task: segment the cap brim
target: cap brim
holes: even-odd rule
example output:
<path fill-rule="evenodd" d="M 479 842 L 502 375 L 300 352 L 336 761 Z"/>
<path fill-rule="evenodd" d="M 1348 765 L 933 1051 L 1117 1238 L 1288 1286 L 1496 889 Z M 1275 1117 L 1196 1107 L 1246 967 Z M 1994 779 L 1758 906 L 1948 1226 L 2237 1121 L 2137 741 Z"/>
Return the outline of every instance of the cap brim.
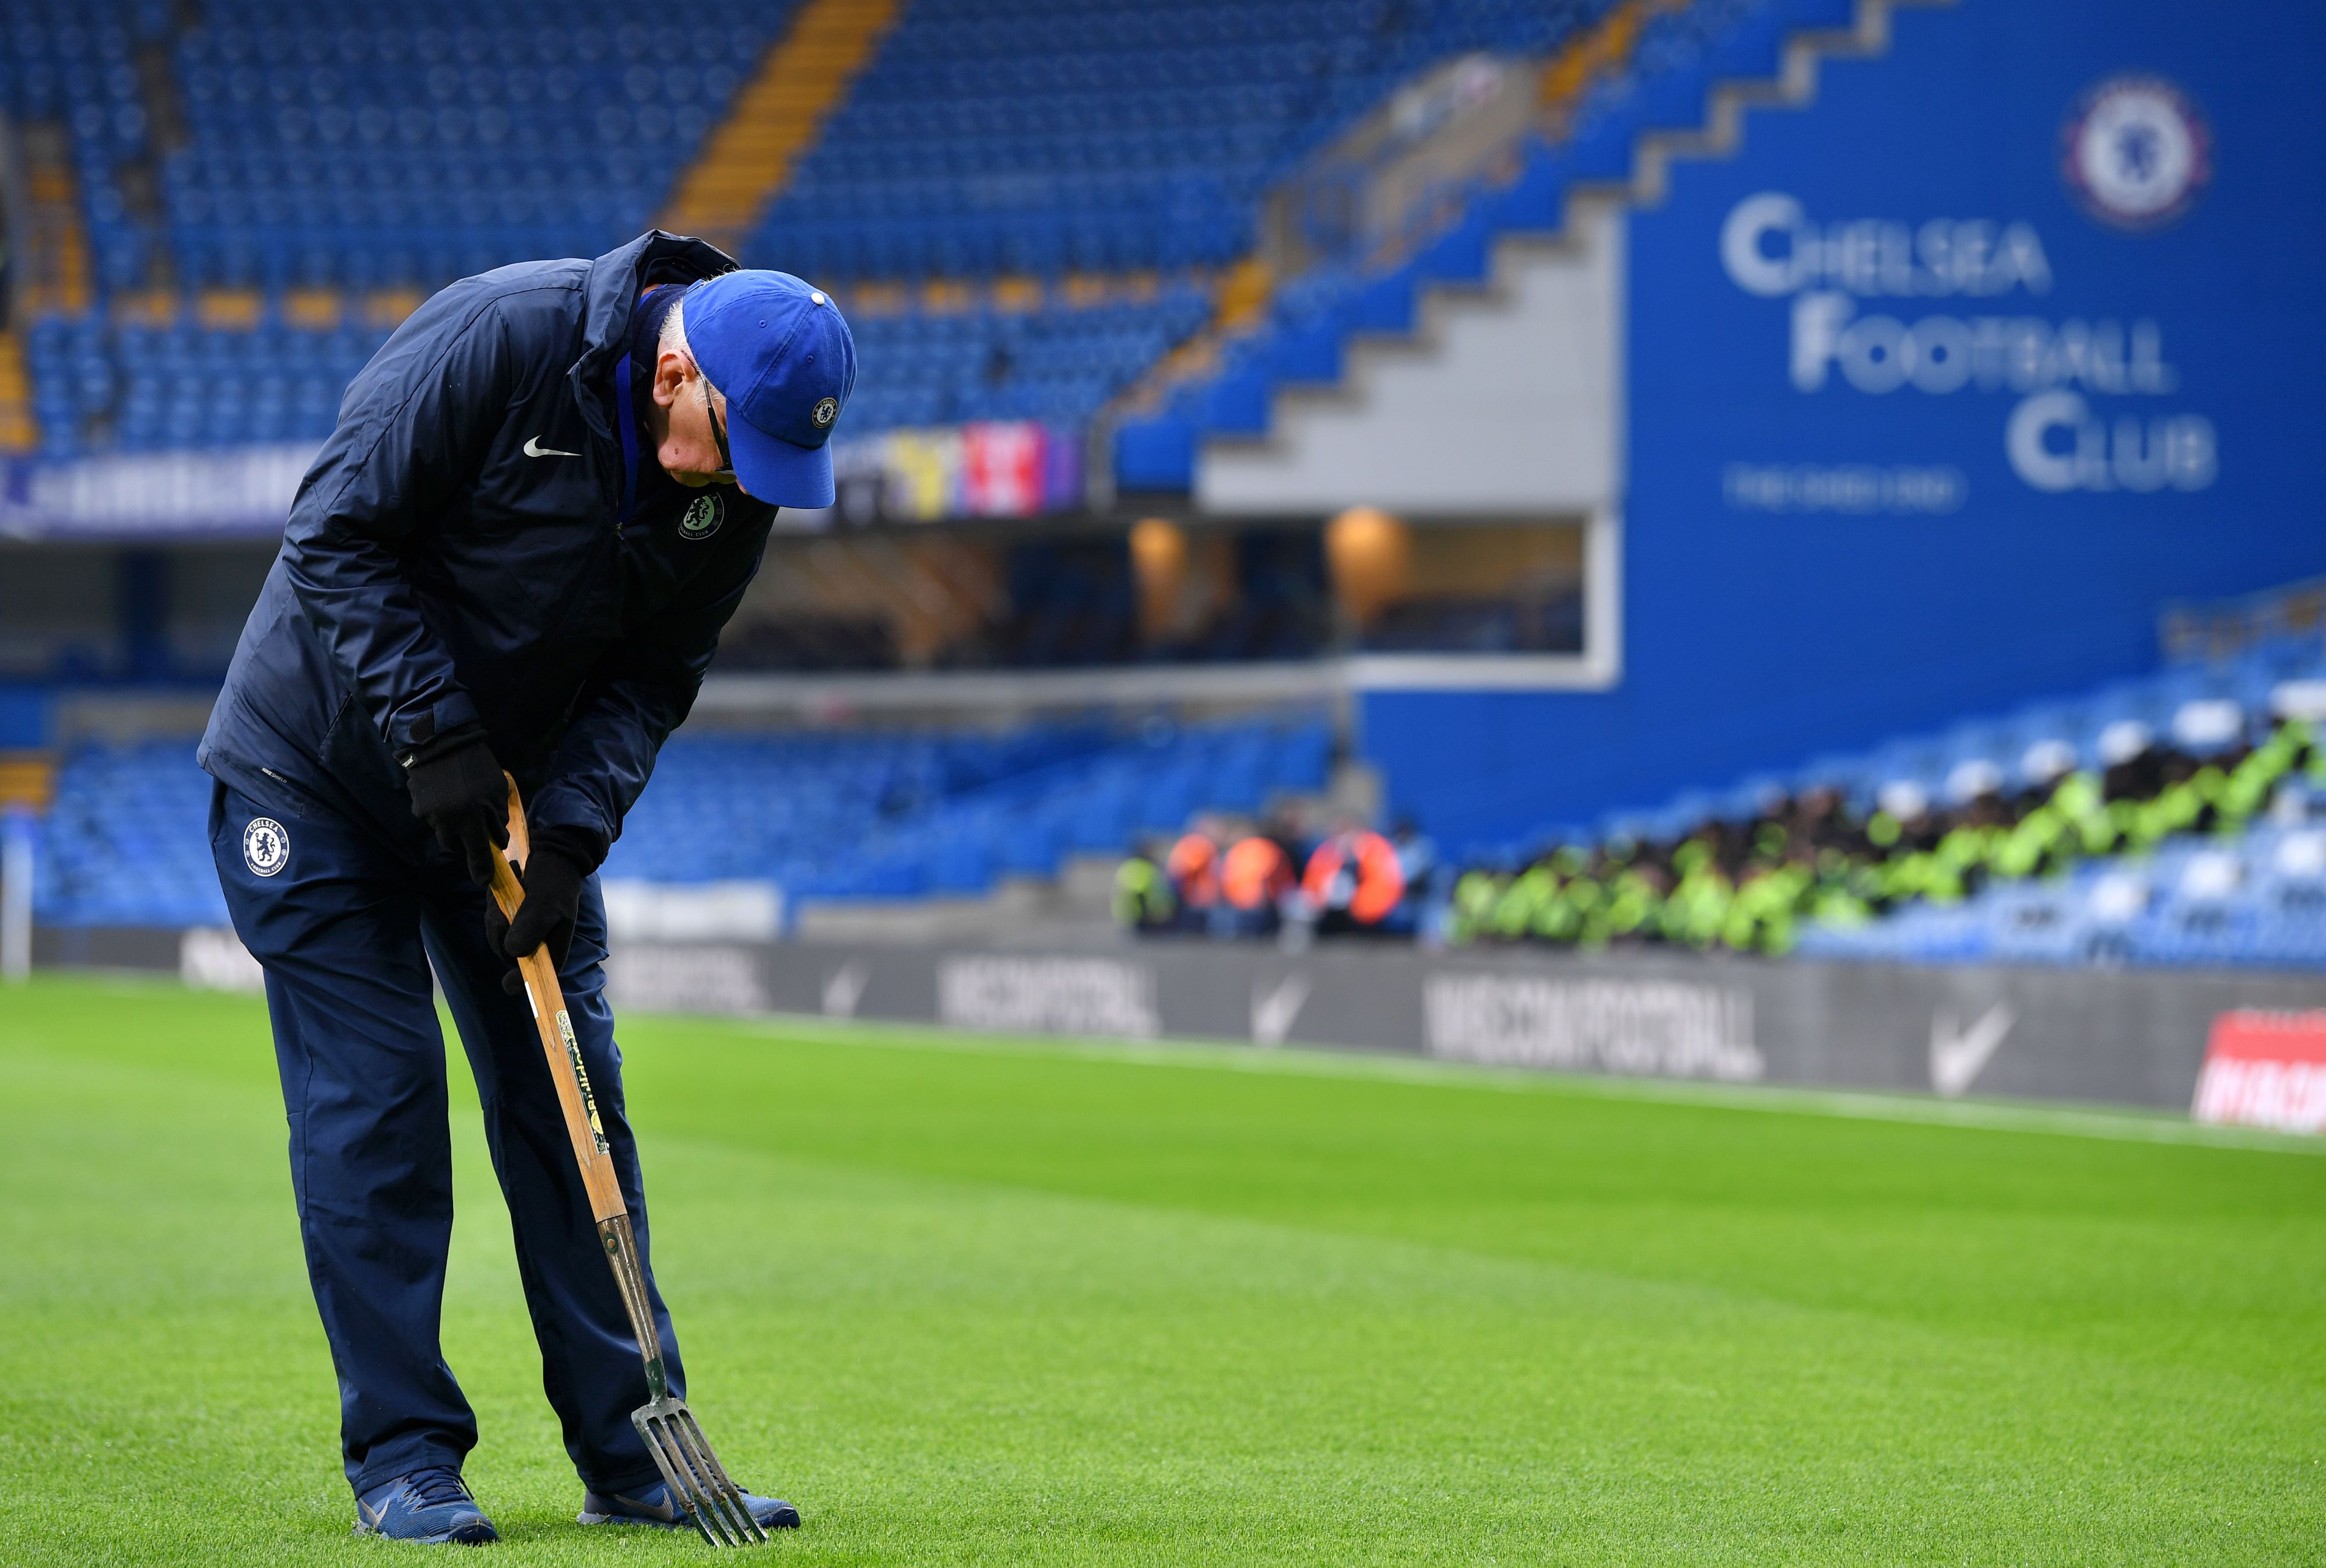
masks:
<path fill-rule="evenodd" d="M 836 496 L 832 459 L 828 445 L 806 449 L 762 431 L 743 419 L 732 416 L 732 404 L 726 431 L 738 482 L 749 496 L 782 507 L 815 510 L 833 506 Z"/>

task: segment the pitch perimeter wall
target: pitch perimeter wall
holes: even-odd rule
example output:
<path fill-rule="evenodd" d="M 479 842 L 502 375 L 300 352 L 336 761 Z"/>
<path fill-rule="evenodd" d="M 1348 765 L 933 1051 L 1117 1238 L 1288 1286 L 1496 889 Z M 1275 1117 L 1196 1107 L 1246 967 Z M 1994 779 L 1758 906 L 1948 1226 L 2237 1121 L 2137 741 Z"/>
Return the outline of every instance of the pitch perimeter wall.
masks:
<path fill-rule="evenodd" d="M 1408 947 L 1329 944 L 1300 952 L 1191 939 L 1039 949 L 786 942 L 618 943 L 609 962 L 611 997 L 624 1010 L 742 1016 L 789 1015 L 1075 1038 L 1240 1042 L 1262 1049 L 1296 1045 L 1524 1068 L 1725 1082 L 2046 1099 L 2189 1110 L 2209 1056 L 2225 1036 L 2291 1030 L 2302 1044 L 2261 1051 L 2297 1063 L 2266 1122 L 2326 1131 L 2326 975 L 1893 965 L 1484 951 L 1430 954 Z M 38 931 L 33 957 L 40 967 L 174 972 L 194 986 L 256 992 L 263 975 L 229 930 Z"/>
<path fill-rule="evenodd" d="M 2190 1108 L 2215 1025 L 2228 1013 L 2326 1010 L 2326 977 L 2063 970 L 1488 954 L 1432 955 L 1401 948 L 1323 948 L 1298 954 L 1186 941 L 1089 951 L 1023 951 L 806 944 L 628 946 L 613 954 L 611 981 L 618 1005 L 644 1009 L 817 1015 L 1006 1033 L 1131 1039 L 1191 1038 L 1332 1047 L 1447 1060 L 1601 1073 Z"/>

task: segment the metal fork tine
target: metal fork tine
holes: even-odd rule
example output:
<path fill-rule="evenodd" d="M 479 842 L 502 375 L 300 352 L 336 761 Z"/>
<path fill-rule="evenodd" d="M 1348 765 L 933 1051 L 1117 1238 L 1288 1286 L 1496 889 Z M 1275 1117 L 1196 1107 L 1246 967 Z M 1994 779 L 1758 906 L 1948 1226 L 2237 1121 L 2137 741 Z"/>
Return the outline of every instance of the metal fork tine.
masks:
<path fill-rule="evenodd" d="M 765 1534 L 752 1517 L 739 1490 L 725 1478 L 699 1426 L 689 1415 L 683 1417 L 680 1427 L 704 1463 L 707 1499 L 714 1510 L 721 1512 L 740 1541 L 765 1540 Z"/>
<path fill-rule="evenodd" d="M 657 1433 L 672 1452 L 675 1464 L 684 1478 L 682 1502 L 705 1536 L 721 1546 L 740 1545 L 724 1511 L 712 1506 L 700 1461 L 687 1443 L 682 1424 L 677 1420 L 675 1412 L 665 1411 L 656 1418 Z"/>
<path fill-rule="evenodd" d="M 682 1403 L 673 1409 L 673 1428 L 695 1461 L 696 1472 L 702 1480 L 704 1500 L 738 1538 L 737 1542 L 765 1540 L 765 1533 L 744 1503 L 740 1491 L 724 1472 L 693 1413 Z"/>
<path fill-rule="evenodd" d="M 675 1412 L 684 1434 L 700 1459 L 717 1498 L 723 1502 L 749 1536 L 764 1539 L 764 1533 L 749 1512 L 740 1490 L 727 1475 L 691 1409 L 681 1404 Z"/>
<path fill-rule="evenodd" d="M 702 1436 L 700 1427 L 689 1412 L 688 1420 L 693 1426 L 695 1437 L 702 1444 L 702 1455 L 711 1469 L 730 1512 L 737 1522 L 747 1540 L 763 1543 L 768 1539 L 768 1532 L 751 1512 L 741 1489 L 726 1475 L 715 1453 Z"/>
<path fill-rule="evenodd" d="M 696 1481 L 698 1500 L 711 1517 L 719 1521 L 723 1533 L 738 1546 L 758 1537 L 756 1524 L 722 1473 L 691 1412 L 682 1405 L 672 1412 L 671 1429 L 683 1450 L 688 1454 Z"/>
<path fill-rule="evenodd" d="M 689 1461 L 665 1427 L 666 1415 L 653 1405 L 634 1413 L 633 1420 L 652 1455 L 675 1505 L 685 1511 L 688 1519 L 710 1545 L 731 1545 L 713 1531 L 712 1523 L 698 1505 L 697 1491 Z"/>
<path fill-rule="evenodd" d="M 710 1538 L 691 1506 L 692 1494 L 679 1470 L 674 1464 L 668 1443 L 656 1426 L 651 1406 L 633 1413 L 633 1423 L 653 1459 L 675 1503 L 687 1510 L 689 1518 L 706 1537 Z"/>

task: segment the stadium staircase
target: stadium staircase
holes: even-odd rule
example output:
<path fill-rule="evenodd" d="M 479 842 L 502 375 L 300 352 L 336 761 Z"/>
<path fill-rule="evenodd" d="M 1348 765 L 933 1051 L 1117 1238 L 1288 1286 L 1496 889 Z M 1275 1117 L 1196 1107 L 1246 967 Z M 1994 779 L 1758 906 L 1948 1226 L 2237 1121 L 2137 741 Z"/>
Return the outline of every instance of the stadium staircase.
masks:
<path fill-rule="evenodd" d="M 1507 179 L 1481 182 L 1445 225 L 1358 261 L 1329 264 L 1277 283 L 1267 310 L 1242 332 L 1225 334 L 1211 351 L 1183 354 L 1167 375 L 1146 381 L 1116 412 L 1113 451 L 1119 489 L 1172 492 L 1194 487 L 1198 450 L 1212 442 L 1248 445 L 1269 436 L 1283 396 L 1334 396 L 1352 372 L 1352 350 L 1442 337 L 1454 315 L 1489 305 L 1509 247 L 1578 239 L 1570 199 L 1649 206 L 1661 199 L 1672 160 L 1727 155 L 1737 145 L 1748 106 L 1807 104 L 1814 96 L 1820 59 L 1879 53 L 1887 48 L 1890 14 L 1900 5 L 1949 4 L 1949 0 L 1698 0 L 1690 5 L 1626 0 L 1575 37 L 1543 71 L 1547 132 L 1527 138 Z"/>
<path fill-rule="evenodd" d="M 55 798 L 57 770 L 54 759 L 45 753 L 0 751 L 0 812 L 17 807 L 37 813 L 47 811 Z"/>
<path fill-rule="evenodd" d="M 0 332 L 0 455 L 23 455 L 38 449 L 39 429 L 34 412 L 33 385 L 26 366 L 22 334 L 12 327 Z"/>
<path fill-rule="evenodd" d="M 814 140 L 833 110 L 844 97 L 897 16 L 901 0 L 805 0 L 786 36 L 769 51 L 757 76 L 738 94 L 730 111 L 683 177 L 661 226 L 674 232 L 701 236 L 731 252 L 739 250 L 749 224 L 782 187 L 801 151 Z"/>
<path fill-rule="evenodd" d="M 96 292 L 88 234 L 83 219 L 80 195 L 63 127 L 48 121 L 27 125 L 20 143 L 23 156 L 26 212 L 14 262 L 18 270 L 17 316 L 0 342 L 0 450 L 71 450 L 79 418 L 69 370 L 60 365 L 42 366 L 33 337 L 39 323 L 87 319 Z M 109 366 L 97 373 L 110 390 Z"/>

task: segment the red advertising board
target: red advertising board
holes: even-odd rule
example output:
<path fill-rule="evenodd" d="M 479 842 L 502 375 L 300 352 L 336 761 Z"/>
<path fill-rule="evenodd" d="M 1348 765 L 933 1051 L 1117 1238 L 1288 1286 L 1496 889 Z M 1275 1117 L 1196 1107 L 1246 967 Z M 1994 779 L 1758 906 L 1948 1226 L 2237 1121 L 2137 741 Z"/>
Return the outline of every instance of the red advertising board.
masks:
<path fill-rule="evenodd" d="M 2195 1094 L 2191 1115 L 2200 1122 L 2254 1126 L 2280 1131 L 2315 1134 L 2326 1132 L 2326 1009 L 2294 1011 L 2237 1009 L 2218 1016 L 2211 1027 L 2206 1061 Z"/>

